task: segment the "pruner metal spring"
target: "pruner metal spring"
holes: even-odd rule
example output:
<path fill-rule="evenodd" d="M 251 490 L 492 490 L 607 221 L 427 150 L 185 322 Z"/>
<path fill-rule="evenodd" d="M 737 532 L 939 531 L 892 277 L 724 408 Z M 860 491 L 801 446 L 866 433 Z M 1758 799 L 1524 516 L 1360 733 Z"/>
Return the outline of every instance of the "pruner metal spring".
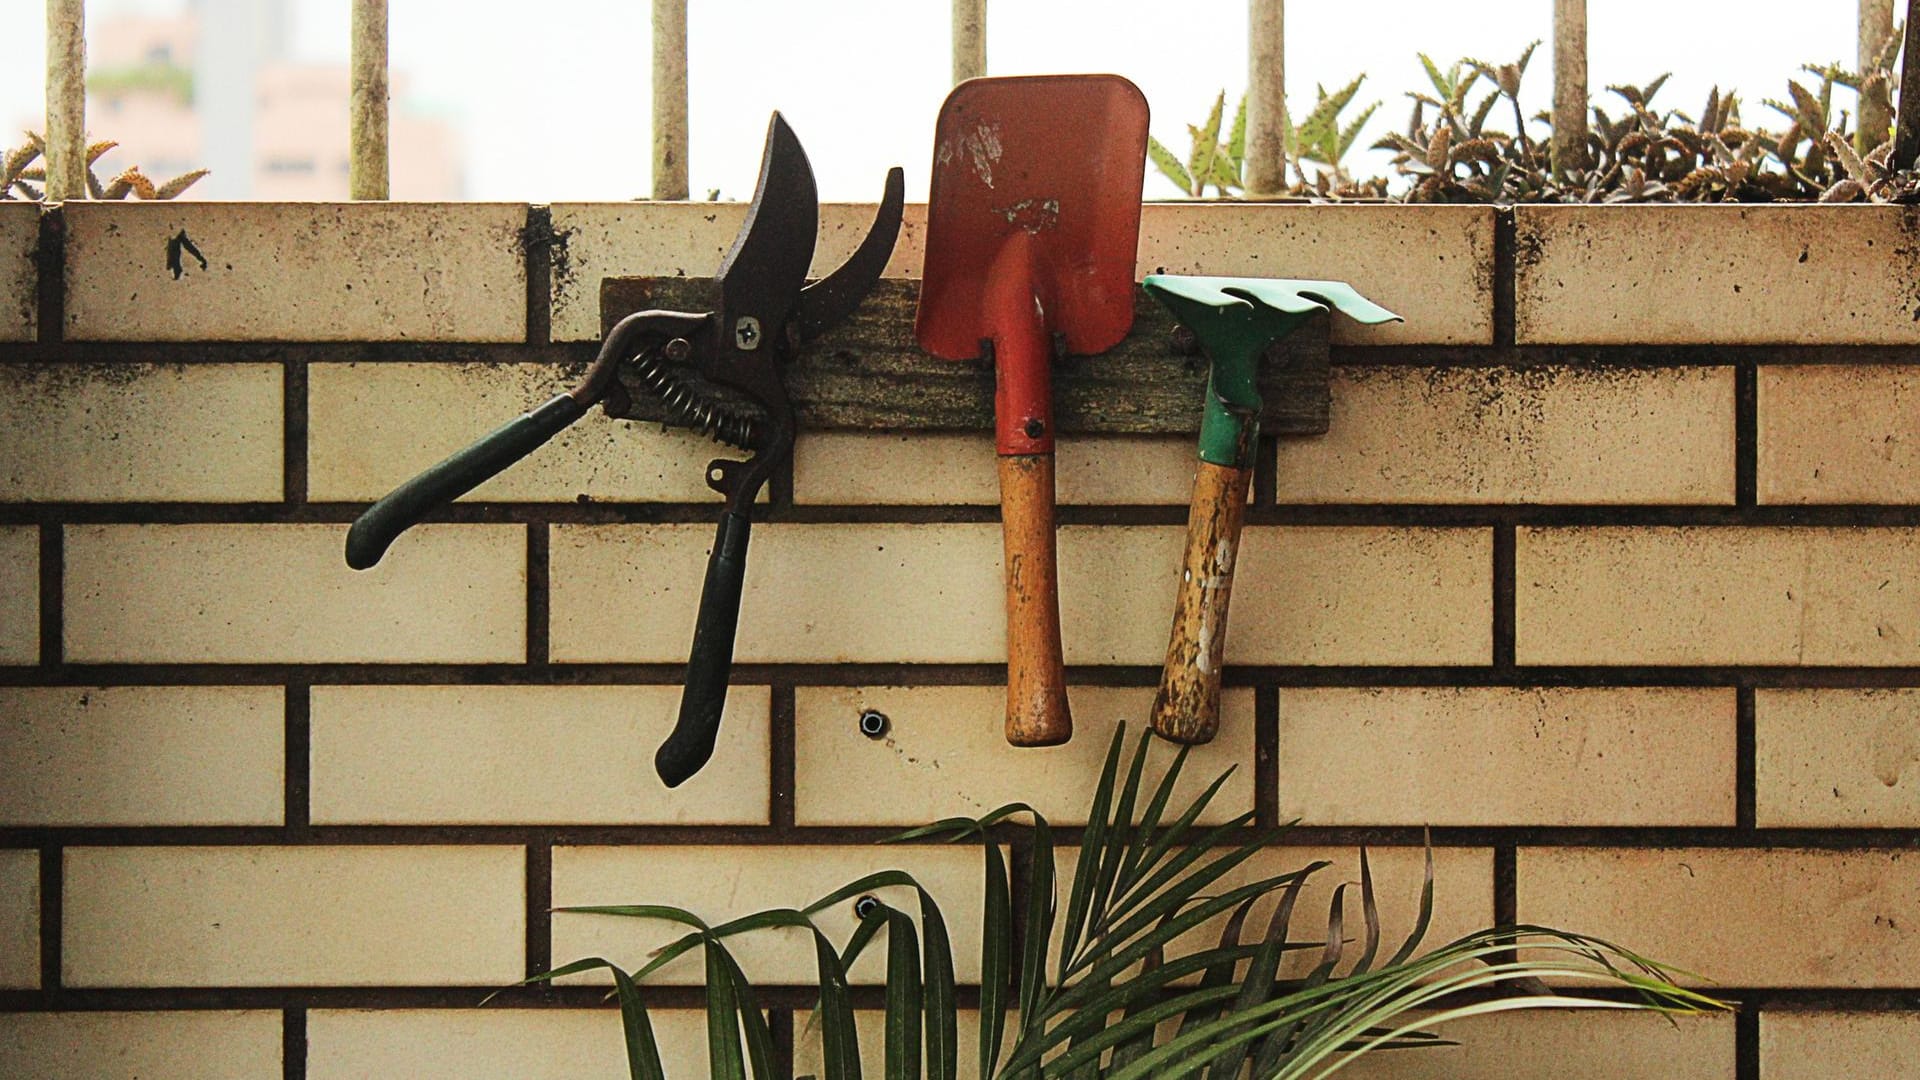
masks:
<path fill-rule="evenodd" d="M 756 449 L 758 432 L 757 420 L 733 405 L 714 399 L 668 367 L 669 362 L 685 360 L 691 353 L 691 344 L 683 338 L 674 338 L 662 345 L 645 349 L 629 360 L 630 369 L 646 391 L 662 402 L 667 413 L 667 423 L 691 428 L 714 440 L 745 450 Z"/>

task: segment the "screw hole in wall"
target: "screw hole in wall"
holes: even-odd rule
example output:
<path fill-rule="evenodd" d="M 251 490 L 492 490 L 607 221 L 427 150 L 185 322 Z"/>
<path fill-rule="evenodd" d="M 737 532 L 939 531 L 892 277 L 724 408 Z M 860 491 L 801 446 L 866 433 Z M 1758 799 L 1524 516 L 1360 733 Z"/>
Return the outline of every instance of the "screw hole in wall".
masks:
<path fill-rule="evenodd" d="M 861 733 L 871 739 L 877 740 L 887 735 L 890 730 L 890 719 L 882 712 L 872 709 L 866 709 L 860 713 L 858 723 Z"/>

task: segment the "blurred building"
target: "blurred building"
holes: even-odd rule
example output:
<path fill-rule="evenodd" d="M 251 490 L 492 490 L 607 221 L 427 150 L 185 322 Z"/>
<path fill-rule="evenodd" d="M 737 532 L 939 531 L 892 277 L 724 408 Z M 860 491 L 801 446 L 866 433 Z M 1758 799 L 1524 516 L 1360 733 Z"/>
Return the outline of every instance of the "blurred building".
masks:
<path fill-rule="evenodd" d="M 89 26 L 88 125 L 90 139 L 114 139 L 121 145 L 101 160 L 98 171 L 103 181 L 131 165 L 158 182 L 200 166 L 213 171 L 188 192 L 188 197 L 272 200 L 340 200 L 347 196 L 349 71 L 345 65 L 298 62 L 289 57 L 287 0 L 192 0 L 186 13 L 172 17 L 124 15 L 99 20 Z M 450 121 L 409 108 L 403 100 L 404 80 L 395 72 L 390 117 L 391 194 L 394 199 L 452 200 L 464 197 L 462 154 Z"/>

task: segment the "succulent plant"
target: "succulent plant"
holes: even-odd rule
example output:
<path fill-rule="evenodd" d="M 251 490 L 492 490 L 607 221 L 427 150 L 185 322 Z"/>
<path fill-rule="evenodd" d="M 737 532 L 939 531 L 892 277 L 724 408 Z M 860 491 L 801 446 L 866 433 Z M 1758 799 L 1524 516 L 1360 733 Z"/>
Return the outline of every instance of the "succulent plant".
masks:
<path fill-rule="evenodd" d="M 129 196 L 145 200 L 175 198 L 209 173 L 207 169 L 196 169 L 157 185 L 136 166 L 124 170 L 105 183 L 101 181 L 95 167 L 99 158 L 119 145 L 114 140 L 91 143 L 87 149 L 87 184 L 89 197 L 95 199 L 123 199 Z M 25 144 L 0 156 L 0 199 L 40 201 L 45 197 L 46 167 L 33 165 L 45 152 L 44 137 L 27 131 Z"/>

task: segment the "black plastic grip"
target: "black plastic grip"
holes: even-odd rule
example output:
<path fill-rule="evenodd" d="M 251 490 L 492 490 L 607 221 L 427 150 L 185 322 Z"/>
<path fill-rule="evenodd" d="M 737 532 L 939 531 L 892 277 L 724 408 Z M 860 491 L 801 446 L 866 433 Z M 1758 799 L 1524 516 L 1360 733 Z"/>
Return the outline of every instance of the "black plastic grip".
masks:
<path fill-rule="evenodd" d="M 676 787 L 703 768 L 713 752 L 728 691 L 751 526 L 748 516 L 731 510 L 722 515 L 707 568 L 676 727 L 656 753 L 656 771 L 667 787 Z"/>
<path fill-rule="evenodd" d="M 351 526 L 346 543 L 346 562 L 352 569 L 365 570 L 376 564 L 399 535 L 437 507 L 450 503 L 538 448 L 585 413 L 588 406 L 563 393 L 534 410 L 511 421 L 411 479 L 368 508 Z"/>

